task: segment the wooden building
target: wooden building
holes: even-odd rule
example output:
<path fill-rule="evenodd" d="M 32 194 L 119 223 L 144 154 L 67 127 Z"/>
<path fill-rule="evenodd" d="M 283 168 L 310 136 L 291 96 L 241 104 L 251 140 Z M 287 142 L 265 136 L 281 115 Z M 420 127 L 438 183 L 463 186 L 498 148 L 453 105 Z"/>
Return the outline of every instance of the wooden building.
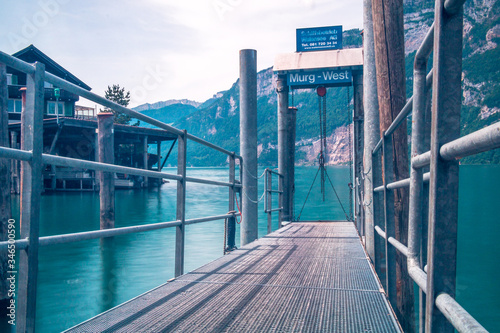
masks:
<path fill-rule="evenodd" d="M 97 120 L 87 112 L 86 116 L 82 117 L 82 112 L 75 112 L 79 107 L 74 104 L 79 100 L 79 96 L 45 83 L 45 92 L 44 133 L 43 137 L 44 153 L 89 160 L 94 161 L 98 160 L 97 147 Z M 163 130 L 132 126 L 115 124 L 114 134 L 115 152 L 115 163 L 119 165 L 128 166 L 160 171 L 165 161 L 161 160 L 160 152 L 162 142 L 169 141 L 175 142 L 176 136 Z M 46 165 L 43 173 L 45 190 L 72 190 L 81 191 L 98 189 L 97 177 L 94 171 Z M 26 85 L 26 75 L 7 67 L 9 97 L 8 104 L 11 147 L 20 149 L 21 127 L 21 117 L 23 105 L 22 99 L 23 89 Z M 47 71 L 87 90 L 91 88 L 32 45 L 12 55 L 29 63 L 39 62 L 44 63 Z M 115 184 L 117 188 L 128 188 L 161 185 L 158 179 L 149 179 L 121 174 L 116 174 Z M 20 166 L 18 161 L 12 161 L 12 192 L 19 193 L 20 186 Z M 156 146 L 156 154 L 148 153 L 148 148 L 151 144 Z"/>

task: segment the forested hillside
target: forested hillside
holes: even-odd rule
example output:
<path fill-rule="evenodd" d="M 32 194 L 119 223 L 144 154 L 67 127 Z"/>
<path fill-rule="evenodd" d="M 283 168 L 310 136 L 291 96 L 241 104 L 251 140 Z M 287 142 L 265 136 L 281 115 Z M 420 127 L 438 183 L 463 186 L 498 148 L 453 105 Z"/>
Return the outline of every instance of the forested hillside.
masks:
<path fill-rule="evenodd" d="M 488 0 L 482 1 L 472 0 L 466 2 L 464 16 L 463 104 L 462 111 L 462 136 L 500 120 L 500 51 L 497 45 L 500 41 L 500 0 Z M 195 108 L 195 103 L 175 104 L 145 111 L 146 114 L 164 121 L 232 151 L 239 152 L 239 90 L 237 81 L 226 91 L 217 93 L 214 97 Z M 275 79 L 271 68 L 258 72 L 258 121 L 259 163 L 263 165 L 277 165 L 277 99 L 275 89 Z M 349 115 L 352 110 L 352 88 L 345 88 L 328 89 L 327 98 L 327 125 L 329 160 L 331 164 L 348 163 L 348 133 Z M 297 120 L 296 164 L 315 164 L 317 157 L 317 150 L 314 144 L 319 139 L 318 98 L 315 92 L 310 90 L 299 90 L 290 94 L 290 104 L 298 107 Z M 434 1 L 427 0 L 413 1 L 406 0 L 405 5 L 405 38 L 407 89 L 407 99 L 412 93 L 412 80 L 413 60 L 416 50 L 432 22 Z M 215 154 L 210 150 L 194 143 L 189 144 L 188 162 L 194 166 L 223 165 L 227 162 L 224 154 Z M 497 150 L 463 159 L 462 163 L 472 164 L 481 163 L 500 163 L 500 151 Z M 361 30 L 355 29 L 343 32 L 344 48 L 361 47 Z M 169 162 L 175 164 L 175 152 Z"/>

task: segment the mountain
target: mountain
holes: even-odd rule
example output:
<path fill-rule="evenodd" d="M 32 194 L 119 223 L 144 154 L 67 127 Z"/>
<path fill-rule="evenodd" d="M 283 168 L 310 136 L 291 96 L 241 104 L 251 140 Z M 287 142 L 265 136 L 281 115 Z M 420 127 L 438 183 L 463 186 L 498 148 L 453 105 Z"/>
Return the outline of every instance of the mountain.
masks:
<path fill-rule="evenodd" d="M 463 99 L 462 114 L 462 136 L 498 121 L 500 117 L 500 50 L 497 45 L 500 41 L 500 0 L 472 0 L 465 3 L 464 19 Z M 173 121 L 173 125 L 232 151 L 239 152 L 239 80 L 230 89 L 218 93 L 195 109 L 191 109 Z M 277 165 L 277 110 L 276 81 L 271 67 L 258 73 L 258 99 L 257 103 L 258 115 L 258 155 L 260 165 Z M 328 89 L 327 100 L 327 110 L 328 158 L 329 164 L 346 164 L 349 160 L 348 128 L 352 109 L 352 88 Z M 315 92 L 310 90 L 301 90 L 290 93 L 290 105 L 298 106 L 297 121 L 296 152 L 296 162 L 300 165 L 311 165 L 316 163 L 319 147 L 318 97 Z M 434 1 L 426 0 L 405 0 L 405 34 L 407 89 L 407 98 L 412 95 L 413 60 L 417 49 L 433 21 Z M 227 157 L 195 143 L 189 142 L 188 147 L 188 163 L 193 166 L 222 165 L 227 164 Z M 485 163 L 500 163 L 500 149 L 463 159 L 462 163 L 470 164 Z M 362 40 L 358 28 L 343 33 L 344 48 L 361 47 Z M 164 110 L 156 113 L 149 109 L 150 114 L 156 118 L 171 123 L 173 118 Z M 177 152 L 174 148 L 170 161 L 175 164 Z"/>
<path fill-rule="evenodd" d="M 195 108 L 200 107 L 201 103 L 185 99 L 180 100 L 176 100 L 174 99 L 172 100 L 162 101 L 151 104 L 150 103 L 146 103 L 133 108 L 133 110 L 140 112 L 147 110 L 153 110 L 162 108 L 175 104 L 179 104 L 192 106 Z"/>
<path fill-rule="evenodd" d="M 461 135 L 465 135 L 475 131 L 500 120 L 500 61 L 500 49 L 498 45 L 500 41 L 500 0 L 471 0 L 465 2 L 464 9 L 463 71 L 463 93 L 461 119 L 462 126 Z M 434 7 L 434 1 L 428 0 L 405 0 L 405 49 L 407 57 L 407 96 L 411 96 L 412 86 L 412 66 L 416 51 L 433 21 Z M 462 159 L 460 163 L 471 164 L 500 163 L 500 149 L 495 150 Z"/>
<path fill-rule="evenodd" d="M 193 134 L 213 143 L 232 151 L 239 152 L 239 79 L 226 91 L 219 92 L 210 99 L 199 106 L 197 110 L 175 121 L 173 125 L 178 128 L 182 128 Z M 277 165 L 277 112 L 276 80 L 271 67 L 258 73 L 257 97 L 258 121 L 258 149 L 259 163 L 263 165 Z M 318 98 L 316 92 L 311 90 L 301 90 L 293 93 L 293 102 L 299 109 L 297 120 L 297 148 L 296 159 L 298 164 L 314 164 L 318 153 L 316 152 L 318 145 L 313 144 L 318 141 L 319 134 L 318 121 Z M 352 103 L 347 103 L 348 97 L 348 89 L 344 87 L 335 90 L 335 94 L 331 93 L 327 95 L 327 125 L 331 132 L 328 142 L 339 149 L 332 149 L 329 155 L 329 160 L 333 163 L 347 163 L 347 154 L 348 146 L 343 142 L 346 136 L 349 114 L 352 110 Z M 188 144 L 188 163 L 193 166 L 216 165 L 225 165 L 227 158 L 224 154 L 215 153 L 211 150 L 195 143 Z M 344 48 L 361 47 L 361 32 L 358 28 L 344 32 L 343 37 Z M 166 111 L 160 111 L 155 114 L 150 110 L 143 113 L 166 122 L 171 120 Z M 169 160 L 175 164 L 176 158 L 176 152 L 174 148 Z M 349 96 L 352 96 L 352 88 L 350 88 Z"/>
<path fill-rule="evenodd" d="M 174 104 L 168 104 L 168 105 L 153 109 L 147 109 L 139 112 L 156 119 L 159 119 L 168 124 L 172 124 L 180 119 L 189 115 L 197 110 L 197 107 L 190 104 L 185 104 L 178 103 Z M 148 124 L 144 123 L 144 127 L 149 127 Z M 159 103 L 165 103 L 164 101 Z"/>

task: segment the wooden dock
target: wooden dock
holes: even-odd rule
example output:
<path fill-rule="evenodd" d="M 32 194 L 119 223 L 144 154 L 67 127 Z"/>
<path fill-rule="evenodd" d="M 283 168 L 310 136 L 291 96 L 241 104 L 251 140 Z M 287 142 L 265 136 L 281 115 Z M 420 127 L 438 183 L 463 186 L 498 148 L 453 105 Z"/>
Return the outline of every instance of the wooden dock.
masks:
<path fill-rule="evenodd" d="M 369 262 L 353 223 L 349 222 L 305 222 L 290 224 L 217 260 L 150 291 L 72 328 L 66 332 L 401 332 L 400 328 Z"/>

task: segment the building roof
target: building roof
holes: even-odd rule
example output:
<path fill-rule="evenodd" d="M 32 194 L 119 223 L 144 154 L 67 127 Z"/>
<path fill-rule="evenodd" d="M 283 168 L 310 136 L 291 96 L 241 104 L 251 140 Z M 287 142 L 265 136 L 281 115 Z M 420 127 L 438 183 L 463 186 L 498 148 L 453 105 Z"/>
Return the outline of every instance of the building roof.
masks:
<path fill-rule="evenodd" d="M 363 48 L 355 48 L 353 49 L 348 49 L 310 52 L 300 52 L 285 54 L 280 54 L 276 56 L 273 70 L 276 72 L 283 73 L 317 69 L 327 69 L 340 68 L 356 70 L 362 69 L 363 63 Z"/>
<path fill-rule="evenodd" d="M 45 65 L 46 71 L 50 73 L 66 80 L 85 89 L 90 91 L 91 87 L 86 84 L 53 60 L 33 45 L 29 45 L 29 46 L 13 54 L 12 56 L 29 63 L 41 62 Z"/>

